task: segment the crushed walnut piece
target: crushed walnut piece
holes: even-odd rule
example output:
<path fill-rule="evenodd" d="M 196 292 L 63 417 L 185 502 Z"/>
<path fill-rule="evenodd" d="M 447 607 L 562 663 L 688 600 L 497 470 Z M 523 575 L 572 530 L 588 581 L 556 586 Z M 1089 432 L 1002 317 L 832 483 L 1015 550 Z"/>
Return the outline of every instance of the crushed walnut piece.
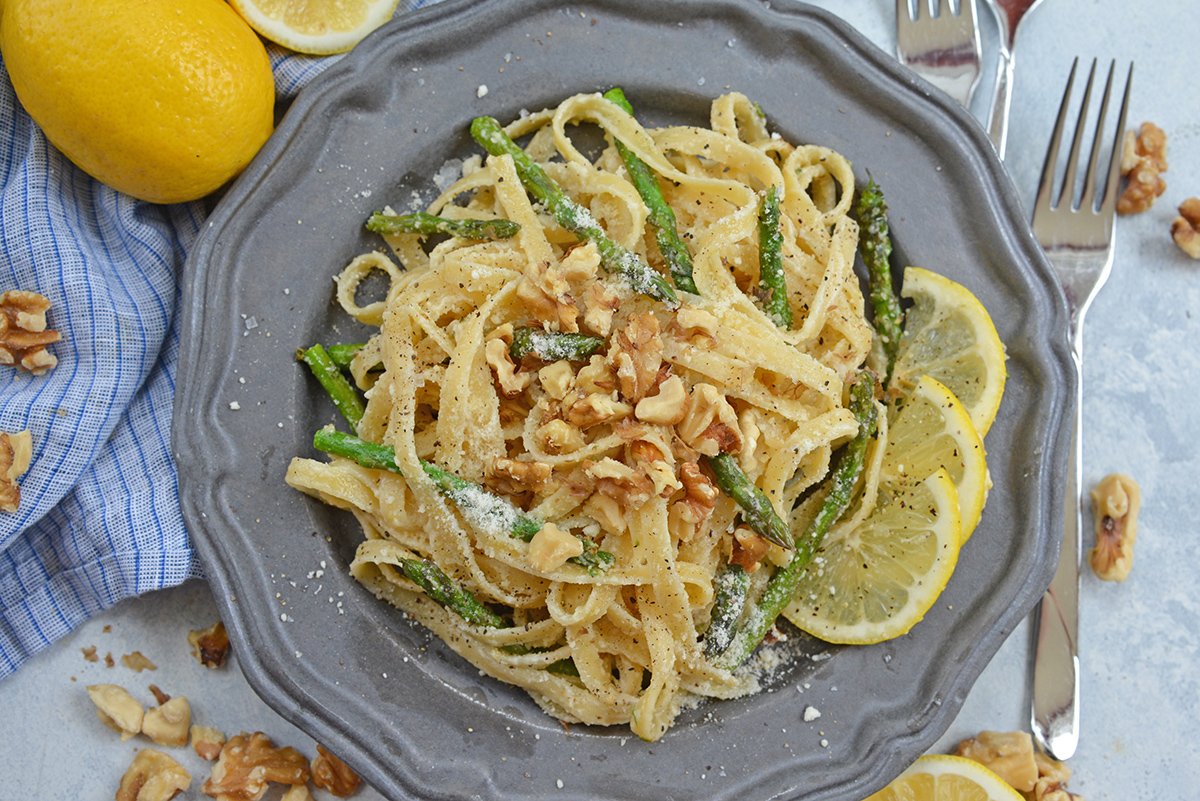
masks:
<path fill-rule="evenodd" d="M 1095 545 L 1088 553 L 1088 562 L 1097 576 L 1104 580 L 1121 582 L 1127 578 L 1131 569 L 1137 529 L 1137 516 L 1140 505 L 1140 490 L 1135 480 L 1123 474 L 1110 474 L 1100 481 L 1092 491 L 1094 527 L 1096 539 Z"/>
<path fill-rule="evenodd" d="M 1071 769 L 1064 763 L 1058 761 L 1038 751 L 1034 756 L 1038 771 L 1038 778 L 1032 792 L 1024 794 L 1031 801 L 1082 801 L 1081 797 L 1066 790 L 1066 785 L 1071 775 Z"/>
<path fill-rule="evenodd" d="M 1200 259 L 1200 198 L 1190 197 L 1183 202 L 1178 208 L 1179 215 L 1172 221 L 1171 232 L 1173 240 L 1183 252 L 1194 259 Z"/>
<path fill-rule="evenodd" d="M 689 541 L 713 512 L 720 493 L 711 479 L 701 469 L 697 462 L 683 462 L 679 469 L 679 478 L 684 491 L 683 497 L 672 502 L 668 514 L 668 526 L 672 535 L 682 541 Z"/>
<path fill-rule="evenodd" d="M 0 510 L 12 513 L 19 509 L 20 497 L 20 489 L 17 481 L 28 469 L 32 456 L 32 443 L 30 431 L 14 433 L 0 432 Z"/>
<path fill-rule="evenodd" d="M 176 696 L 157 707 L 146 711 L 143 717 L 141 731 L 158 745 L 165 746 L 179 747 L 187 744 L 189 735 L 191 716 L 190 704 L 185 696 Z"/>
<path fill-rule="evenodd" d="M 540 492 L 546 488 L 552 478 L 552 466 L 544 462 L 511 459 L 506 457 L 495 457 L 487 476 L 488 486 L 511 495 L 520 495 L 527 492 Z"/>
<path fill-rule="evenodd" d="M 122 655 L 121 661 L 124 666 L 137 672 L 148 670 L 152 671 L 157 670 L 157 666 L 141 652 L 136 650 L 129 654 Z"/>
<path fill-rule="evenodd" d="M 193 630 L 189 632 L 187 639 L 192 649 L 193 656 L 205 667 L 214 668 L 220 667 L 225 663 L 231 647 L 226 630 L 220 620 L 209 627 L 201 630 Z"/>
<path fill-rule="evenodd" d="M 505 396 L 511 398 L 517 397 L 528 388 L 532 380 L 532 374 L 525 372 L 518 372 L 517 366 L 512 360 L 509 350 L 509 343 L 502 337 L 498 336 L 489 340 L 485 346 L 485 359 L 494 372 L 497 385 Z"/>
<path fill-rule="evenodd" d="M 696 451 L 709 456 L 715 456 L 720 452 L 735 453 L 740 451 L 742 442 L 737 413 L 716 387 L 705 382 L 693 386 L 689 408 L 684 418 L 675 428 L 681 440 Z"/>
<path fill-rule="evenodd" d="M 598 282 L 591 284 L 584 292 L 585 311 L 583 321 L 584 327 L 593 333 L 602 337 L 608 337 L 611 332 L 613 315 L 620 308 L 620 297 Z"/>
<path fill-rule="evenodd" d="M 292 785 L 286 790 L 280 798 L 280 801 L 312 801 L 312 796 L 306 785 Z"/>
<path fill-rule="evenodd" d="M 732 539 L 732 550 L 729 559 L 730 564 L 740 565 L 746 572 L 751 573 L 757 571 L 763 558 L 770 552 L 771 544 L 765 539 L 746 526 L 740 526 L 735 529 Z"/>
<path fill-rule="evenodd" d="M 617 377 L 621 396 L 635 405 L 642 400 L 656 384 L 662 361 L 663 346 L 658 320 L 650 312 L 641 312 L 630 316 L 626 325 L 613 335 L 613 344 L 608 353 L 608 361 Z"/>
<path fill-rule="evenodd" d="M 957 755 L 971 759 L 990 769 L 1013 788 L 1021 792 L 1033 791 L 1038 778 L 1038 773 L 1031 734 L 1024 732 L 1008 732 L 982 731 L 976 737 L 961 741 L 956 750 Z"/>
<path fill-rule="evenodd" d="M 80 648 L 86 661 L 95 663 L 99 661 L 99 657 L 97 654 L 96 646 L 91 645 Z"/>
<path fill-rule="evenodd" d="M 129 768 L 123 776 L 115 796 L 116 801 L 168 801 L 191 787 L 191 775 L 178 762 L 168 755 L 154 749 L 143 749 L 136 754 Z"/>
<path fill-rule="evenodd" d="M 96 707 L 97 716 L 105 726 L 121 733 L 121 740 L 124 741 L 140 733 L 144 714 L 144 707 L 122 687 L 110 684 L 88 685 L 87 692 Z"/>
<path fill-rule="evenodd" d="M 342 798 L 347 797 L 356 791 L 361 781 L 360 777 L 341 760 L 321 745 L 317 744 L 318 756 L 313 759 L 311 765 L 312 781 L 315 786 L 329 791 L 333 795 Z"/>
<path fill-rule="evenodd" d="M 1157 198 L 1165 191 L 1166 184 L 1159 174 L 1167 170 L 1165 133 L 1153 123 L 1147 122 L 1142 124 L 1137 135 L 1130 131 L 1125 132 L 1120 168 L 1122 175 L 1127 178 L 1127 184 L 1117 202 L 1117 213 L 1123 215 L 1140 213 L 1149 209 Z"/>
<path fill-rule="evenodd" d="M 680 377 L 673 374 L 660 383 L 656 394 L 646 396 L 636 404 L 634 412 L 638 419 L 651 424 L 671 426 L 682 422 L 689 409 L 690 401 L 687 389 Z"/>
<path fill-rule="evenodd" d="M 551 523 L 546 523 L 529 542 L 529 567 L 540 573 L 548 573 L 562 567 L 568 559 L 583 553 L 583 544 L 579 538 Z"/>
<path fill-rule="evenodd" d="M 230 738 L 223 747 L 211 774 L 202 787 L 204 793 L 221 801 L 257 801 L 266 791 L 270 782 L 291 785 L 306 784 L 311 776 L 308 762 L 300 752 L 291 747 L 276 748 L 271 740 L 260 731 L 249 735 L 243 733 Z"/>
<path fill-rule="evenodd" d="M 47 327 L 46 313 L 51 305 L 48 299 L 35 292 L 20 290 L 9 290 L 0 294 L 0 364 L 16 366 L 38 376 L 57 366 L 57 358 L 47 351 L 47 346 L 61 340 L 61 333 Z"/>
<path fill-rule="evenodd" d="M 224 733 L 214 727 L 191 725 L 190 730 L 191 745 L 196 754 L 207 761 L 213 761 L 217 760 L 226 741 Z"/>
<path fill-rule="evenodd" d="M 598 491 L 617 501 L 628 509 L 632 505 L 644 503 L 654 494 L 654 485 L 652 479 L 644 472 L 607 456 L 597 461 L 584 461 L 585 473 L 593 480 Z"/>
<path fill-rule="evenodd" d="M 615 422 L 629 415 L 632 411 L 632 407 L 628 404 L 613 400 L 608 394 L 592 393 L 580 399 L 574 401 L 565 411 L 565 417 L 568 422 L 582 430 L 601 424 Z"/>
<path fill-rule="evenodd" d="M 534 436 L 535 440 L 545 453 L 553 455 L 571 453 L 583 447 L 586 441 L 580 429 L 561 419 L 553 419 L 538 428 Z"/>

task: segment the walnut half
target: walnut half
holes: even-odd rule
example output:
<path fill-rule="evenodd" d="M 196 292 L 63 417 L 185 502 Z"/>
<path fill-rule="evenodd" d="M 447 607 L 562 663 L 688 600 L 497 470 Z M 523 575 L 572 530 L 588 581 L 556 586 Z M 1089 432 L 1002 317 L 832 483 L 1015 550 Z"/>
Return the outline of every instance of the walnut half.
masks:
<path fill-rule="evenodd" d="M 1187 199 L 1178 207 L 1179 215 L 1172 222 L 1171 232 L 1173 239 L 1180 249 L 1193 259 L 1200 259 L 1200 198 L 1192 197 Z"/>
<path fill-rule="evenodd" d="M 0 431 L 0 510 L 11 513 L 18 511 L 20 500 L 20 488 L 16 480 L 27 471 L 32 457 L 32 440 L 28 430 L 13 434 Z"/>
<path fill-rule="evenodd" d="M 292 785 L 307 783 L 311 775 L 308 762 L 300 752 L 291 747 L 276 748 L 270 739 L 260 731 L 250 735 L 240 734 L 229 739 L 225 744 L 209 778 L 202 787 L 204 794 L 229 801 L 255 801 L 264 795 L 270 782 Z"/>
<path fill-rule="evenodd" d="M 1096 575 L 1101 579 L 1120 582 L 1127 578 L 1132 567 L 1133 547 L 1136 541 L 1136 520 L 1140 504 L 1140 490 L 1135 480 L 1122 474 L 1110 474 L 1100 481 L 1092 491 L 1094 526 L 1096 538 L 1095 546 L 1088 552 L 1088 561 Z"/>
<path fill-rule="evenodd" d="M 191 777 L 187 770 L 171 757 L 155 749 L 144 749 L 138 752 L 129 768 L 122 778 L 115 796 L 116 801 L 168 801 L 190 788 Z"/>
<path fill-rule="evenodd" d="M 318 743 L 317 748 L 318 756 L 313 759 L 311 764 L 312 780 L 314 785 L 320 788 L 328 790 L 332 795 L 342 798 L 352 795 L 357 789 L 361 781 L 360 777 L 341 760 Z"/>
<path fill-rule="evenodd" d="M 47 346 L 62 339 L 58 331 L 47 328 L 46 313 L 50 307 L 50 301 L 38 293 L 21 290 L 10 290 L 0 294 L 0 364 L 16 366 L 39 376 L 56 366 L 58 359 L 47 351 Z"/>

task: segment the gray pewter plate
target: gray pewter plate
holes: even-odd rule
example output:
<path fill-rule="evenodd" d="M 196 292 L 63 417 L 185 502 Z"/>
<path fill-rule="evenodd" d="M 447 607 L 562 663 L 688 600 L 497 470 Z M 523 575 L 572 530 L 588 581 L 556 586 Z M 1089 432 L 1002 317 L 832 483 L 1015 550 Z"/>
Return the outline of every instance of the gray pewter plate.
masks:
<path fill-rule="evenodd" d="M 249 683 L 274 709 L 345 759 L 387 797 L 435 799 L 861 799 L 889 780 L 944 733 L 979 673 L 1048 585 L 1059 547 L 1067 433 L 1063 423 L 1075 377 L 1069 365 L 1065 301 L 1028 228 L 1016 194 L 977 122 L 831 15 L 787 0 L 663 0 L 633 4 L 623 0 L 480 2 L 449 0 L 389 22 L 314 81 L 298 98 L 267 145 L 216 208 L 186 268 L 182 343 L 173 434 L 184 514 Z M 485 113 L 505 121 L 578 92 L 601 91 L 621 85 L 647 127 L 683 121 L 704 124 L 711 98 L 734 89 L 761 103 L 772 127 L 790 141 L 827 145 L 850 157 L 861 186 L 870 172 L 888 194 L 897 263 L 926 266 L 968 286 L 990 310 L 1008 350 L 1009 388 L 987 442 L 993 487 L 982 519 L 940 601 L 908 635 L 876 646 L 832 648 L 795 633 L 777 647 L 787 656 L 758 695 L 686 709 L 659 743 L 644 744 L 623 728 L 566 727 L 542 713 L 524 692 L 486 677 L 349 578 L 347 567 L 361 534 L 352 517 L 288 489 L 282 478 L 293 455 L 312 455 L 311 433 L 334 418 L 333 410 L 293 354 L 313 342 L 353 341 L 366 334 L 334 305 L 331 277 L 354 256 L 382 245 L 362 227 L 370 211 L 436 195 L 432 178 L 447 161 L 479 152 L 467 134 L 471 119 Z M 808 706 L 821 716 L 805 723 Z"/>

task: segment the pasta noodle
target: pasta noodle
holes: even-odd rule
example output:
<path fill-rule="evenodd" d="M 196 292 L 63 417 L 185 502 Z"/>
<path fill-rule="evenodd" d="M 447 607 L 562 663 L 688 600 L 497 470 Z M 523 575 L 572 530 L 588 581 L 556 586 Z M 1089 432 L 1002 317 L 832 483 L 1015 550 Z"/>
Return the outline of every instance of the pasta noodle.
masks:
<path fill-rule="evenodd" d="M 827 475 L 831 453 L 858 430 L 843 400 L 845 381 L 867 359 L 872 337 L 853 264 L 859 231 L 849 213 L 855 181 L 848 160 L 827 148 L 790 144 L 768 134 L 760 110 L 736 92 L 713 101 L 709 127 L 674 126 L 650 131 L 601 95 L 579 95 L 513 122 L 505 129 L 566 193 L 593 216 L 610 238 L 667 274 L 641 200 L 611 140 L 620 140 L 655 173 L 692 258 L 697 294 L 680 293 L 677 309 L 633 290 L 625 276 L 602 270 L 597 246 L 570 233 L 526 193 L 510 154 L 467 161 L 461 178 L 426 209 L 446 219 L 511 219 L 522 227 L 512 239 L 474 240 L 451 236 L 426 252 L 417 233 L 386 236 L 397 261 L 377 252 L 355 258 L 339 279 L 338 296 L 348 313 L 380 330 L 355 358 L 351 374 L 368 399 L 357 437 L 393 447 L 399 473 L 362 466 L 346 458 L 292 460 L 287 483 L 355 515 L 365 534 L 351 567 L 353 575 L 380 597 L 404 610 L 483 672 L 524 688 L 550 714 L 565 721 L 628 726 L 646 741 L 661 737 L 689 697 L 732 698 L 754 690 L 753 678 L 713 666 L 703 655 L 702 640 L 714 602 L 714 577 L 721 566 L 741 559 L 759 584 L 789 553 L 738 526 L 738 505 L 717 490 L 701 458 L 728 452 L 786 520 L 800 495 Z M 780 190 L 783 277 L 795 324 L 782 330 L 759 306 L 758 206 L 768 185 Z M 411 558 L 427 559 L 505 620 L 505 626 L 477 626 L 429 597 L 400 567 Z M 535 332 L 580 333 L 603 343 L 588 358 L 512 357 L 514 337 L 531 327 Z M 505 496 L 532 519 L 551 521 L 528 542 L 510 535 L 512 519 L 476 497 Z M 392 282 L 385 302 L 360 308 L 353 297 L 358 281 L 371 270 L 384 270 Z M 481 489 L 450 497 L 423 468 L 429 463 Z M 610 145 L 590 158 L 576 144 L 581 125 L 600 126 Z M 606 569 L 590 569 L 572 560 L 586 541 L 614 558 Z"/>

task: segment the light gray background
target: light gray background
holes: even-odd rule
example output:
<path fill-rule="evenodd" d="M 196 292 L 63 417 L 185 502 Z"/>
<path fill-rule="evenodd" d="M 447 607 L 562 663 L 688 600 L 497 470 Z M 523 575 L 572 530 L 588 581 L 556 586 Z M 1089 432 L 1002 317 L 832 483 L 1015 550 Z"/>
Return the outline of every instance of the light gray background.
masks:
<path fill-rule="evenodd" d="M 1069 789 L 1089 799 L 1181 799 L 1200 784 L 1200 544 L 1196 519 L 1200 370 L 1200 264 L 1185 257 L 1170 241 L 1169 227 L 1179 201 L 1200 194 L 1200 100 L 1194 78 L 1200 23 L 1193 0 L 1046 0 L 1024 22 L 1019 39 L 1007 165 L 1025 204 L 1031 204 L 1046 144 L 1073 57 L 1137 62 L 1130 125 L 1151 119 L 1169 135 L 1167 193 L 1145 215 L 1119 219 L 1117 255 L 1111 278 L 1088 313 L 1085 332 L 1084 483 L 1088 488 L 1109 472 L 1127 472 L 1142 484 L 1143 501 L 1133 573 L 1124 584 L 1104 583 L 1085 573 L 1081 598 L 1082 732 Z M 191 699 L 195 721 L 230 732 L 260 730 L 311 755 L 312 741 L 261 703 L 245 683 L 233 660 L 224 670 L 205 670 L 189 655 L 185 634 L 217 619 L 207 585 L 194 583 L 124 602 L 33 659 L 0 685 L 0 707 L 8 734 L 0 758 L 0 798 L 110 798 L 141 740 L 122 743 L 97 721 L 83 687 L 102 682 L 121 683 L 148 703 L 150 682 Z M 1029 629 L 1020 625 L 983 674 L 935 751 L 945 751 L 982 729 L 1011 730 L 1027 728 L 1026 669 Z M 813 4 L 839 15 L 887 52 L 895 52 L 893 0 L 822 0 Z M 993 19 L 980 5 L 985 71 L 971 111 L 985 121 L 993 82 L 997 34 Z M 85 661 L 80 648 L 92 645 L 116 657 L 140 649 L 159 669 L 142 673 Z M 182 798 L 205 798 L 198 789 L 210 768 L 187 749 L 169 749 L 194 773 L 193 789 Z M 365 787 L 355 798 L 373 801 L 381 797 Z M 553 783 L 529 789 L 553 797 Z"/>

